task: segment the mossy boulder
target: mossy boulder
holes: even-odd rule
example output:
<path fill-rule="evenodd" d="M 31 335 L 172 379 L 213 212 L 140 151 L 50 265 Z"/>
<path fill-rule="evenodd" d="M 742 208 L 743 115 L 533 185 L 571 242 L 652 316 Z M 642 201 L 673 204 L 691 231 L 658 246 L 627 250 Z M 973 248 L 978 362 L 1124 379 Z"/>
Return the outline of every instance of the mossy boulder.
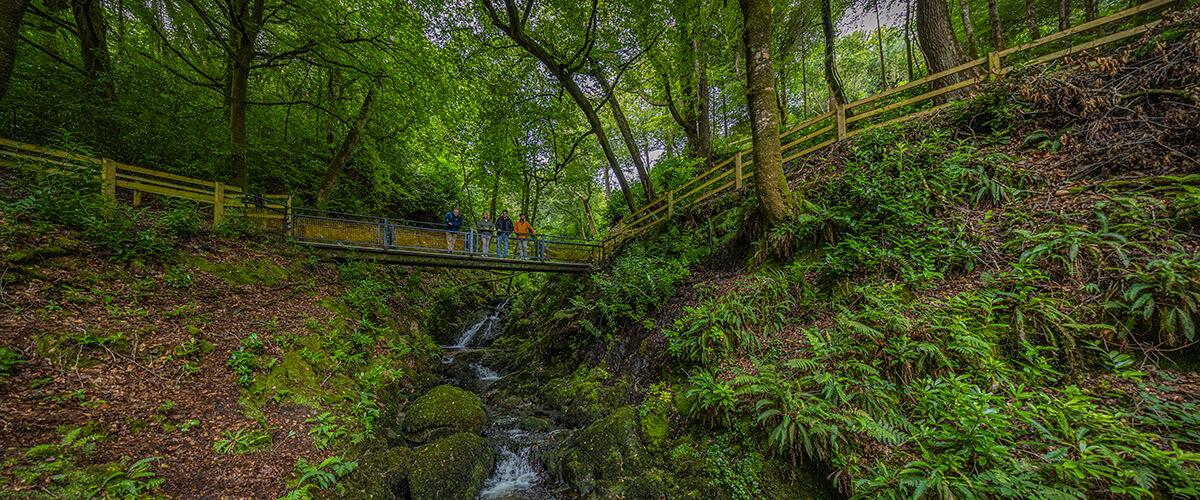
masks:
<path fill-rule="evenodd" d="M 479 494 L 494 465 L 495 452 L 486 439 L 476 434 L 463 432 L 417 448 L 409 453 L 393 453 L 389 450 L 389 461 L 395 462 L 392 474 L 396 476 L 402 492 L 407 490 L 407 498 L 414 500 L 472 500 Z"/>
<path fill-rule="evenodd" d="M 606 415 L 613 409 L 621 406 L 630 385 L 629 379 L 625 378 L 611 380 L 607 372 L 601 368 L 586 369 L 581 367 L 571 377 L 553 379 L 542 386 L 539 395 L 546 407 L 556 411 L 559 422 L 568 427 L 583 427 Z"/>
<path fill-rule="evenodd" d="M 406 439 L 415 443 L 430 443 L 442 437 L 464 432 L 480 434 L 487 423 L 487 414 L 483 405 L 475 394 L 449 385 L 443 385 L 435 388 L 406 407 L 402 428 Z"/>
<path fill-rule="evenodd" d="M 51 237 L 46 243 L 34 248 L 27 248 L 19 249 L 7 255 L 6 259 L 16 264 L 31 264 L 41 260 L 56 257 L 71 255 L 79 252 L 81 245 L 77 240 L 64 237 Z"/>
<path fill-rule="evenodd" d="M 562 446 L 544 453 L 542 460 L 546 469 L 583 494 L 597 492 L 601 497 L 621 494 L 625 490 L 627 481 L 642 474 L 645 470 L 650 459 L 649 454 L 639 437 L 639 428 L 635 408 L 626 406 L 617 410 L 567 439 Z"/>

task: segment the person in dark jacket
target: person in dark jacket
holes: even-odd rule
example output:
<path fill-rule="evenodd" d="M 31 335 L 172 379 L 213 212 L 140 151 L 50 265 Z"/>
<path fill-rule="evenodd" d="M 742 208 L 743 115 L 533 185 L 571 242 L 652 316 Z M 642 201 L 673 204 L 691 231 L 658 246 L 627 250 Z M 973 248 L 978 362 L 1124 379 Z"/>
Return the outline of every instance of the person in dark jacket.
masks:
<path fill-rule="evenodd" d="M 461 228 L 463 222 L 463 218 L 458 208 L 456 208 L 449 212 L 445 216 L 445 224 L 447 248 L 448 250 L 453 251 L 456 243 L 456 237 Z"/>
<path fill-rule="evenodd" d="M 508 240 L 514 230 L 514 226 L 513 222 L 509 216 L 507 210 L 503 210 L 501 216 L 495 220 L 495 224 L 497 240 L 497 258 L 503 258 L 507 256 L 508 252 Z"/>

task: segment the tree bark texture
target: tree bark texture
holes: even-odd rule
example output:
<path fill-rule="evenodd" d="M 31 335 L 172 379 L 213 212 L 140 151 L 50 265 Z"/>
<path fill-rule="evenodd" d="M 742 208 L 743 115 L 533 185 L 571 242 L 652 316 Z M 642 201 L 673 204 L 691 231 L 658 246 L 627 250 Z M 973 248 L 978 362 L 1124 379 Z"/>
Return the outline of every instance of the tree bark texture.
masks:
<path fill-rule="evenodd" d="M 1003 50 L 1005 47 L 1001 22 L 998 9 L 998 0 L 988 0 L 988 11 L 991 39 L 993 47 L 993 51 Z"/>
<path fill-rule="evenodd" d="M 969 6 L 966 0 L 959 0 L 959 4 L 961 13 L 961 17 L 968 46 L 968 54 L 971 59 L 975 59 L 979 58 L 976 40 L 971 19 Z"/>
<path fill-rule="evenodd" d="M 966 62 L 966 58 L 959 44 L 951 25 L 951 17 L 945 0 L 917 0 L 916 21 L 918 43 L 931 75 L 947 70 Z M 933 88 L 941 88 L 960 82 L 962 74 L 952 74 L 934 81 Z M 935 103 L 940 104 L 954 99 L 959 91 L 943 94 L 935 98 Z"/>
<path fill-rule="evenodd" d="M 115 90 L 111 81 L 102 79 L 111 69 L 110 57 L 107 45 L 107 27 L 101 9 L 100 0 L 72 0 L 71 7 L 79 40 L 84 74 L 93 81 L 98 83 L 102 96 L 106 99 L 111 101 L 116 99 Z"/>
<path fill-rule="evenodd" d="M 1071 18 L 1073 6 L 1071 0 L 1058 0 L 1058 31 L 1065 31 L 1071 27 Z"/>
<path fill-rule="evenodd" d="M 503 32 L 515 43 L 541 62 L 547 70 L 564 88 L 584 114 L 621 188 L 630 211 L 638 209 L 636 202 L 605 133 L 600 119 L 593 105 L 575 81 L 571 72 L 539 42 L 531 37 L 524 29 L 530 11 L 519 6 L 512 0 L 504 0 L 502 5 L 505 21 L 501 21 L 501 14 L 490 0 L 481 0 L 491 23 Z"/>
<path fill-rule="evenodd" d="M 1089 22 L 1095 20 L 1099 15 L 1099 0 L 1084 0 L 1084 8 L 1085 22 Z"/>
<path fill-rule="evenodd" d="M 20 33 L 20 28 L 24 14 L 30 2 L 29 0 L 0 0 L 0 101 L 6 94 L 10 78 L 15 65 L 16 56 Z"/>
<path fill-rule="evenodd" d="M 753 141 L 754 183 L 765 225 L 770 228 L 786 223 L 793 219 L 793 205 L 790 192 L 783 171 L 779 130 L 779 111 L 776 104 L 774 76 L 771 59 L 771 42 L 773 34 L 773 26 L 770 0 L 738 0 L 744 17 L 743 39 L 746 53 L 747 99 Z"/>
<path fill-rule="evenodd" d="M 821 0 L 821 7 L 822 29 L 824 41 L 824 57 L 823 61 L 825 77 L 831 93 L 831 98 L 838 104 L 845 104 L 846 100 L 843 84 L 836 70 L 835 48 L 836 36 L 832 19 L 831 6 L 831 0 Z M 751 67 L 748 61 L 747 68 Z"/>
<path fill-rule="evenodd" d="M 229 116 L 231 151 L 231 185 L 245 189 L 248 179 L 246 156 L 248 147 L 247 138 L 246 117 L 248 97 L 248 80 L 254 58 L 255 48 L 262 23 L 264 0 L 240 0 L 232 5 L 230 39 L 233 44 L 229 98 Z"/>
<path fill-rule="evenodd" d="M 638 146 L 632 134 L 627 120 L 620 106 L 613 88 L 604 76 L 599 68 L 594 68 L 593 75 L 600 84 L 602 89 L 607 96 L 611 112 L 629 152 L 642 184 L 647 201 L 652 200 L 656 197 L 652 181 L 649 176 L 647 165 L 643 164 Z"/>
<path fill-rule="evenodd" d="M 877 26 L 876 31 L 878 55 L 879 55 L 880 73 L 880 90 L 886 90 L 888 86 L 887 82 L 885 61 L 882 36 L 880 17 L 879 0 L 875 0 L 875 14 Z"/>
<path fill-rule="evenodd" d="M 908 81 L 914 81 L 914 60 L 911 41 L 911 12 L 912 0 L 905 0 L 905 20 L 904 31 Z"/>
<path fill-rule="evenodd" d="M 1041 37 L 1039 26 L 1036 16 L 1036 9 L 1035 0 L 1025 0 L 1026 14 L 1026 19 L 1031 41 L 1035 41 Z"/>
<path fill-rule="evenodd" d="M 317 194 L 317 202 L 318 208 L 323 209 L 327 208 L 337 181 L 341 175 L 352 155 L 362 131 L 369 120 L 377 93 L 377 87 L 373 86 L 369 91 L 363 102 L 362 106 L 356 119 L 345 137 L 337 154 L 333 157 L 328 165 Z"/>

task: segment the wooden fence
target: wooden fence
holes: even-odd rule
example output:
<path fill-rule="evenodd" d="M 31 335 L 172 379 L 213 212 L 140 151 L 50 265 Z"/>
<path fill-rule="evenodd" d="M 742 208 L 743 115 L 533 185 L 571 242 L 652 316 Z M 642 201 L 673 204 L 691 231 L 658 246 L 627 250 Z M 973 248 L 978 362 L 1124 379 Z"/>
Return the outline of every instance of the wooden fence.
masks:
<path fill-rule="evenodd" d="M 954 103 L 933 104 L 934 98 L 977 84 L 985 78 L 994 78 L 1019 68 L 1053 61 L 1145 33 L 1161 21 L 1155 21 L 1125 29 L 1119 25 L 1133 16 L 1173 4 L 1182 0 L 1154 0 L 1129 9 L 1039 39 L 1033 42 L 990 53 L 985 56 L 958 66 L 844 105 L 839 105 L 827 112 L 781 133 L 783 160 L 785 164 L 838 142 L 854 137 L 870 130 L 904 122 L 939 112 Z M 753 176 L 749 145 L 742 150 L 679 187 L 660 196 L 620 220 L 605 242 L 606 251 L 610 251 L 614 245 L 633 237 L 671 217 L 675 211 L 685 209 L 730 189 L 741 189 Z M 1082 43 L 1058 49 L 1068 37 L 1102 29 L 1121 30 Z M 972 77 L 941 88 L 932 88 L 937 79 L 965 72 L 974 73 Z M 746 143 L 747 138 L 733 144 Z"/>
<path fill-rule="evenodd" d="M 51 173 L 65 169 L 73 171 L 95 171 L 103 181 L 102 194 L 111 199 L 115 199 L 117 188 L 132 190 L 132 202 L 135 207 L 141 204 L 145 193 L 189 200 L 213 206 L 213 224 L 220 222 L 234 210 L 242 211 L 246 216 L 261 222 L 265 228 L 283 230 L 288 226 L 286 211 L 272 210 L 265 205 L 290 206 L 291 195 L 246 195 L 242 189 L 219 182 L 202 180 L 120 163 L 106 158 L 97 158 L 65 152 L 0 138 L 0 164 L 12 167 L 31 167 L 38 170 Z"/>

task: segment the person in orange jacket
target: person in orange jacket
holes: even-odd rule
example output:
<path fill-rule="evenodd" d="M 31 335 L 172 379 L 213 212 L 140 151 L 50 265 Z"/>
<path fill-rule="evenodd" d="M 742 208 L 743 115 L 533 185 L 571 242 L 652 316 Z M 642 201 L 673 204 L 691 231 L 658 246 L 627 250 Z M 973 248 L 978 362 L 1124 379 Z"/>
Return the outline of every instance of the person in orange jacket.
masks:
<path fill-rule="evenodd" d="M 536 234 L 532 226 L 525 218 L 525 214 L 519 214 L 519 219 L 515 225 L 516 236 L 518 239 L 518 246 L 521 259 L 527 259 L 527 250 L 528 238 L 535 234 Z"/>

